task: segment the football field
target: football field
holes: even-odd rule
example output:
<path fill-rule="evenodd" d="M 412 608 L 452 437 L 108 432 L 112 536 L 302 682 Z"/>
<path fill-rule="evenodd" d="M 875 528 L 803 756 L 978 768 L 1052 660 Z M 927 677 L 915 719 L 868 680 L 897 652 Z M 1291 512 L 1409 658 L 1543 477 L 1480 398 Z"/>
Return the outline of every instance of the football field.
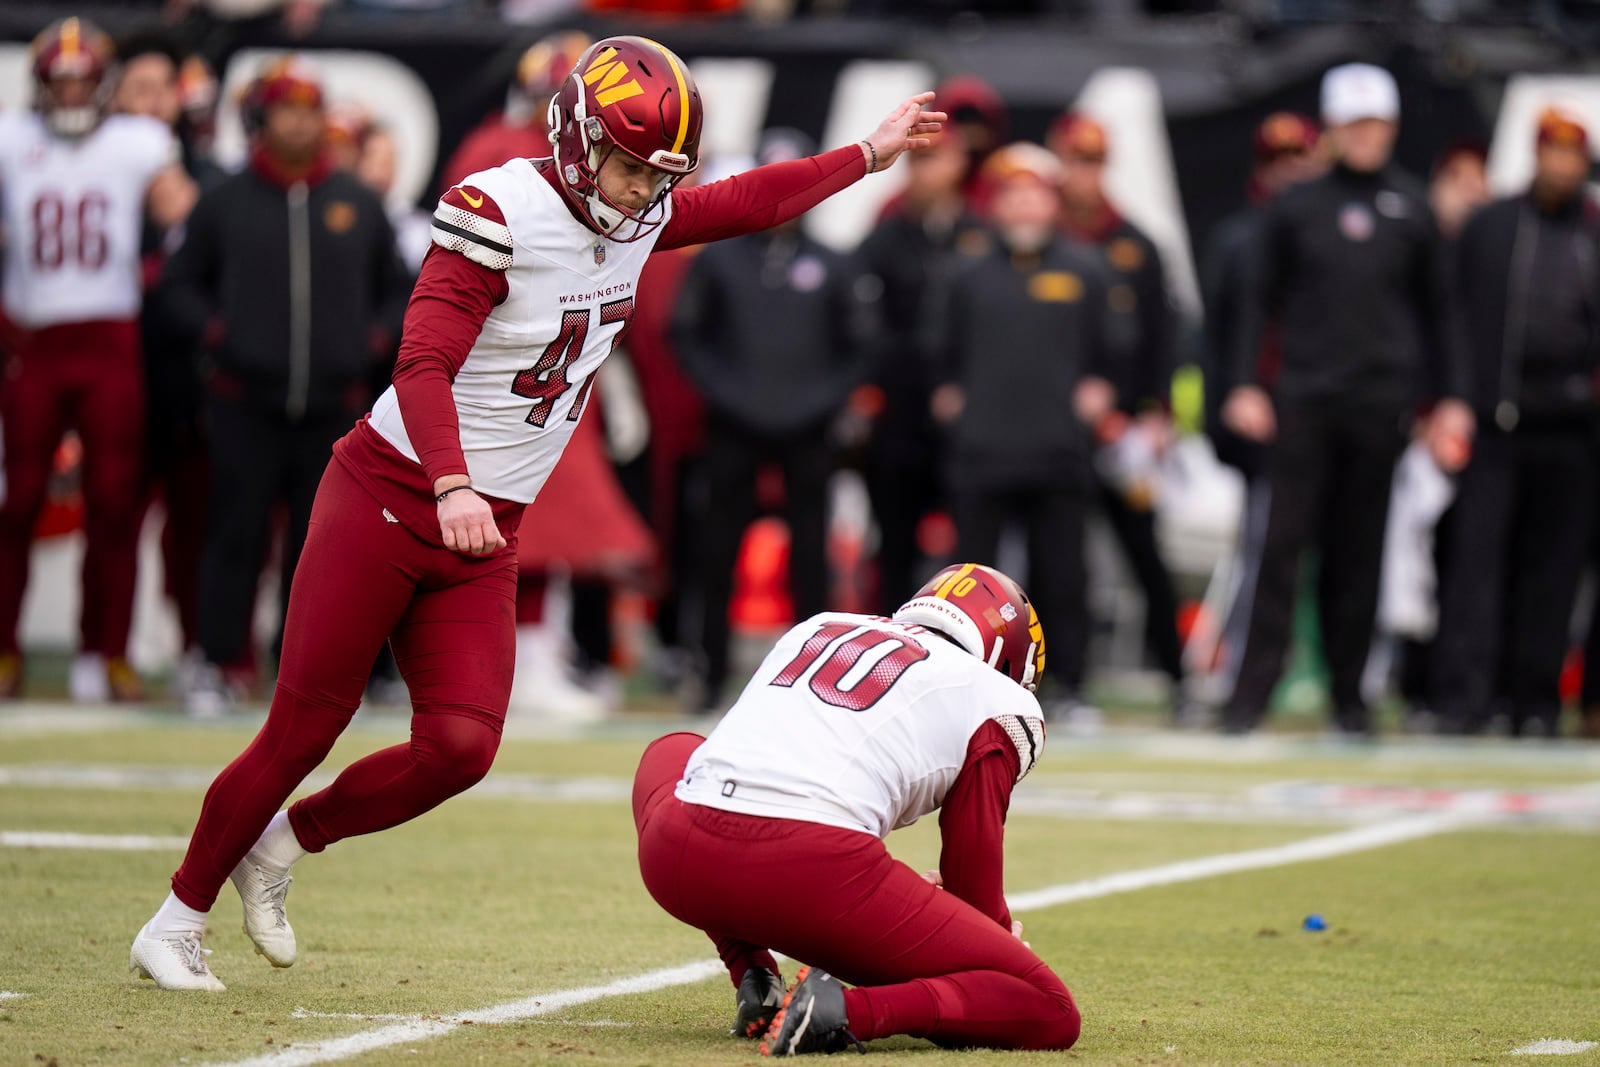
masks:
<path fill-rule="evenodd" d="M 918 1064 L 1514 1064 L 1542 1052 L 1564 1063 L 1600 1063 L 1600 746 L 1392 741 L 1370 747 L 1289 735 L 1238 741 L 1133 728 L 1080 739 L 1056 731 L 1040 765 L 1018 790 L 1007 829 L 1007 888 L 1033 948 L 1068 982 L 1084 1014 L 1083 1038 L 1071 1053 L 949 1052 L 910 1037 L 872 1043 L 874 1062 Z M 343 842 L 298 864 L 288 906 L 302 949 L 298 965 L 277 971 L 252 952 L 232 887 L 224 887 L 207 941 L 226 994 L 165 994 L 127 973 L 129 940 L 162 898 L 211 776 L 248 741 L 259 717 L 201 724 L 158 712 L 91 711 L 36 705 L 0 712 L 0 1064 L 470 1064 L 719 1065 L 757 1062 L 755 1045 L 728 1037 L 734 995 L 705 938 L 659 912 L 639 883 L 627 792 L 642 746 L 675 723 L 642 717 L 563 736 L 510 728 L 493 773 L 475 789 L 415 822 L 383 834 Z M 404 737 L 405 718 L 362 713 L 310 787 L 355 757 Z M 894 854 L 919 870 L 936 865 L 938 828 L 930 818 L 888 840 Z M 804 908 L 807 901 L 772 899 L 771 908 Z"/>

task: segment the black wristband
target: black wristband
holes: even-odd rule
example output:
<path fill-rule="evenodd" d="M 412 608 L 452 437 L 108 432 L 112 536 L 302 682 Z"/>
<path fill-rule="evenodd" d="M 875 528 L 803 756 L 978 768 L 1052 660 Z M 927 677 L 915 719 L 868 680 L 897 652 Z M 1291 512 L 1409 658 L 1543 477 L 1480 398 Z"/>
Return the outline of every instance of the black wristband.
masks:
<path fill-rule="evenodd" d="M 870 161 L 866 173 L 869 174 L 875 173 L 878 168 L 878 156 L 875 148 L 869 140 L 864 139 L 858 143 L 867 148 L 870 155 Z"/>
<path fill-rule="evenodd" d="M 447 496 L 457 491 L 464 490 L 468 490 L 472 488 L 469 484 L 464 484 L 448 488 L 436 496 L 436 503 L 442 503 Z"/>

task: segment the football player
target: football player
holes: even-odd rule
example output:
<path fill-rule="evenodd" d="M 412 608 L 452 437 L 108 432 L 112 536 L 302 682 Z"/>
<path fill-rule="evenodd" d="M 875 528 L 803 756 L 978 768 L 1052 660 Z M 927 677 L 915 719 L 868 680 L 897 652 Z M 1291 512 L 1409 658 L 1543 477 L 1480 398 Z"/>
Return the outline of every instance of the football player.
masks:
<path fill-rule="evenodd" d="M 293 579 L 278 684 L 267 720 L 254 742 L 212 783 L 171 894 L 132 943 L 132 968 L 165 989 L 221 990 L 199 945 L 208 913 L 230 875 L 244 900 L 246 929 L 260 952 L 278 967 L 294 963 L 298 949 L 284 910 L 291 863 L 334 842 L 403 823 L 473 785 L 488 771 L 499 742 L 513 672 L 517 529 L 521 511 L 540 491 L 582 415 L 593 376 L 630 321 L 640 269 L 651 252 L 753 232 L 793 217 L 914 148 L 928 145 L 944 116 L 924 109 L 931 92 L 899 104 L 867 138 L 846 147 L 674 193 L 675 184 L 698 165 L 702 104 L 689 71 L 674 53 L 643 37 L 613 37 L 586 50 L 549 106 L 553 158 L 520 158 L 468 177 L 442 197 L 434 215 L 433 242 L 409 305 L 393 385 L 337 447 L 318 490 L 307 542 Z M 325 757 L 357 708 L 374 656 L 388 640 L 409 687 L 414 709 L 411 741 L 359 759 L 326 788 L 279 812 L 279 805 Z"/>
<path fill-rule="evenodd" d="M 4 431 L 5 496 L 0 508 L 0 698 L 16 698 L 22 689 L 23 667 L 17 632 L 35 524 L 44 502 L 57 444 L 70 427 L 82 440 L 85 550 L 79 653 L 69 684 L 75 700 L 138 699 L 141 683 L 126 659 L 135 583 L 137 542 L 143 487 L 144 384 L 138 325 L 142 295 L 140 241 L 145 212 L 160 229 L 180 223 L 194 202 L 195 189 L 179 165 L 171 128 L 147 116 L 106 114 L 114 81 L 111 39 L 85 19 L 62 18 L 32 42 L 33 109 L 0 113 L 0 204 L 4 228 L 4 311 L 16 331 L 9 345 L 0 402 Z"/>
<path fill-rule="evenodd" d="M 678 732 L 653 742 L 642 758 L 632 791 L 641 869 L 647 890 L 670 914 L 709 933 L 738 990 L 735 1034 L 764 1037 L 760 1050 L 768 1056 L 837 1051 L 876 1037 L 908 1033 L 956 1046 L 1066 1050 L 1079 1036 L 1080 1016 L 1067 988 L 1022 939 L 1002 894 L 1003 832 L 1011 791 L 1033 766 L 1044 744 L 1044 717 L 1033 692 L 1044 667 L 1045 643 L 1033 606 L 1016 582 L 990 567 L 967 563 L 940 571 L 890 618 L 836 613 L 817 614 L 783 636 L 710 737 Z M 938 809 L 943 845 L 939 870 L 920 876 L 890 857 L 881 838 Z M 772 949 L 805 963 L 785 996 Z M 844 991 L 837 979 L 861 984 Z"/>

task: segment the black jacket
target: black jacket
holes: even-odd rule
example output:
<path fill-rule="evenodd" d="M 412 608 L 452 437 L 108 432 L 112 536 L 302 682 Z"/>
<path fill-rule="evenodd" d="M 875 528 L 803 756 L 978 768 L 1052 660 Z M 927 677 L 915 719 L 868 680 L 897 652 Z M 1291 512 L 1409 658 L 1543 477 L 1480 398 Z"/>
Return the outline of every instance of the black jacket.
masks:
<path fill-rule="evenodd" d="M 1455 320 L 1463 347 L 1469 354 L 1470 386 L 1466 397 L 1482 422 L 1508 430 L 1543 423 L 1590 419 L 1596 412 L 1595 372 L 1600 366 L 1600 219 L 1582 197 L 1553 213 L 1541 211 L 1527 195 L 1497 201 L 1478 211 L 1463 230 L 1455 254 L 1455 277 L 1459 292 Z"/>
<path fill-rule="evenodd" d="M 683 370 L 702 393 L 710 410 L 762 435 L 776 438 L 810 430 L 838 413 L 852 389 L 869 373 L 869 292 L 849 259 L 796 232 L 769 231 L 712 244 L 698 254 L 683 283 L 671 324 L 671 338 Z"/>
<path fill-rule="evenodd" d="M 350 175 L 335 172 L 318 181 L 279 185 L 251 166 L 202 195 L 190 217 L 183 242 L 165 268 L 157 304 L 181 336 L 206 341 L 212 368 L 252 406 L 279 411 L 292 420 L 348 408 L 353 390 L 365 393 L 368 369 L 383 350 L 375 343 L 374 328 L 398 337 L 409 287 L 384 208 L 378 197 Z"/>
<path fill-rule="evenodd" d="M 1463 364 L 1447 336 L 1439 236 L 1421 186 L 1393 169 L 1367 175 L 1338 167 L 1323 177 L 1283 192 L 1268 207 L 1255 253 L 1231 359 L 1234 382 L 1256 381 L 1264 327 L 1276 317 L 1283 328 L 1283 359 L 1276 395 L 1297 402 L 1342 401 L 1403 411 L 1441 396 L 1460 396 L 1465 384 Z"/>
<path fill-rule="evenodd" d="M 923 354 L 921 316 L 931 290 L 940 284 L 956 248 L 990 248 L 991 238 L 978 219 L 964 213 L 939 226 L 897 212 L 884 218 L 855 252 L 863 270 L 882 281 L 879 357 L 871 378 L 883 392 L 884 408 L 873 427 L 874 448 L 887 463 L 900 467 L 918 467 L 927 463 L 937 440 L 929 411 L 930 369 Z"/>
<path fill-rule="evenodd" d="M 1072 403 L 1077 384 L 1089 374 L 1110 377 L 1118 362 L 1108 323 L 1107 281 L 1095 249 L 1058 237 L 1038 255 L 1013 255 L 996 237 L 987 253 L 964 257 L 926 313 L 936 383 L 960 385 L 966 403 L 949 436 L 949 472 L 954 488 L 1089 487 L 1090 432 L 1074 416 Z"/>
<path fill-rule="evenodd" d="M 1203 373 L 1205 428 L 1219 459 L 1252 477 L 1264 470 L 1266 446 L 1239 436 L 1224 425 L 1220 415 L 1229 390 L 1240 384 L 1232 361 L 1242 323 L 1250 257 L 1265 218 L 1265 207 L 1253 205 L 1223 219 L 1212 231 L 1201 266 L 1199 282 L 1204 313 L 1202 344 L 1199 361 Z M 1275 378 L 1278 332 L 1274 323 L 1268 323 L 1262 333 L 1261 347 L 1249 383 L 1270 387 Z M 1264 361 L 1269 350 L 1274 357 L 1270 368 Z"/>
<path fill-rule="evenodd" d="M 1126 413 L 1165 408 L 1169 403 L 1175 360 L 1176 314 L 1169 295 L 1166 276 L 1159 250 L 1149 237 L 1125 218 L 1117 218 L 1115 224 L 1093 241 L 1103 257 L 1108 286 L 1108 304 L 1115 321 L 1115 331 L 1127 341 L 1114 376 L 1119 405 Z"/>

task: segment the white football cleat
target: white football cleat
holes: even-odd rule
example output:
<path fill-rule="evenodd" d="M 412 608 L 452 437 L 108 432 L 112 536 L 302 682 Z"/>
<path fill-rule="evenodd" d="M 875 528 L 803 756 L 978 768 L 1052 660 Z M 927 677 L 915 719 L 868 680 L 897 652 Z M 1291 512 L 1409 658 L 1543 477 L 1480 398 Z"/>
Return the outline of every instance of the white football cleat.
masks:
<path fill-rule="evenodd" d="M 201 947 L 201 935 L 191 932 L 155 932 L 148 923 L 135 938 L 131 948 L 130 969 L 141 978 L 155 981 L 158 987 L 165 990 L 192 990 L 214 992 L 225 991 L 225 986 L 210 970 L 205 958 L 211 951 Z"/>
<path fill-rule="evenodd" d="M 297 947 L 294 933 L 286 917 L 286 899 L 288 887 L 292 881 L 288 867 L 271 863 L 263 859 L 255 848 L 233 870 L 230 877 L 241 897 L 243 904 L 244 930 L 256 947 L 256 951 L 276 967 L 285 968 L 293 965 L 297 957 Z"/>

